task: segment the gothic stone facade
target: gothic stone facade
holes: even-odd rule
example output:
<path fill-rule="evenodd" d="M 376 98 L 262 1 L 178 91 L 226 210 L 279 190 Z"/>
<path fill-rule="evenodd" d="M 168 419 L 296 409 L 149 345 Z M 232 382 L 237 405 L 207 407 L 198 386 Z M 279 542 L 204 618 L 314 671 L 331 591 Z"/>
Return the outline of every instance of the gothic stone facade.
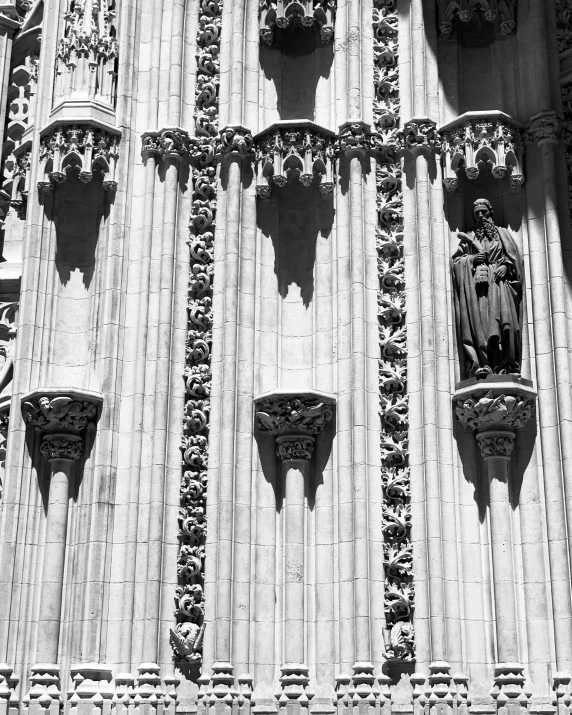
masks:
<path fill-rule="evenodd" d="M 572 4 L 569 0 L 7 0 L 0 4 L 0 239 L 0 715 L 125 714 L 272 715 L 571 714 L 572 686 Z"/>

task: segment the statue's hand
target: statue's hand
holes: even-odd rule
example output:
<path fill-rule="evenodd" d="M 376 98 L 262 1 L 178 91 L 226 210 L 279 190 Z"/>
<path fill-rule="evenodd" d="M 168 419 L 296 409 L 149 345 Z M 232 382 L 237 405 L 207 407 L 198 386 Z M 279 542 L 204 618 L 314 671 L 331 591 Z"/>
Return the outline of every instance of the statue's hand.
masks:
<path fill-rule="evenodd" d="M 482 252 L 480 253 L 479 253 L 473 257 L 473 265 L 476 266 L 487 264 L 488 260 L 487 254 Z"/>
<path fill-rule="evenodd" d="M 494 275 L 496 281 L 498 282 L 506 277 L 508 272 L 508 267 L 505 265 L 500 265 L 495 268 Z"/>

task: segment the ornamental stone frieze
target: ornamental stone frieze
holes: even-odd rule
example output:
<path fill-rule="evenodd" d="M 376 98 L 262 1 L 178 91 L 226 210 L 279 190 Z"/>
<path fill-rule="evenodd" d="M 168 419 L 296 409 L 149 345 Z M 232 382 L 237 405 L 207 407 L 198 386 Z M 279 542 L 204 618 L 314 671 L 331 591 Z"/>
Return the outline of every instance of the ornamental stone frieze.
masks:
<path fill-rule="evenodd" d="M 61 125 L 45 132 L 42 137 L 40 151 L 41 177 L 38 183 L 38 189 L 44 193 L 52 192 L 55 183 L 63 183 L 66 179 L 71 168 L 79 168 L 79 179 L 86 184 L 92 181 L 94 172 L 102 173 L 103 177 L 102 185 L 104 190 L 112 192 L 117 189 L 116 171 L 119 154 L 120 133 L 114 131 L 101 129 L 91 125 Z"/>
<path fill-rule="evenodd" d="M 309 121 L 300 120 L 275 123 L 254 137 L 254 144 L 256 152 L 257 178 L 257 195 L 264 199 L 270 198 L 273 184 L 283 188 L 289 181 L 298 180 L 307 188 L 316 183 L 323 198 L 328 199 L 334 194 L 335 133 Z"/>
<path fill-rule="evenodd" d="M 260 0 L 259 14 L 260 20 L 260 38 L 265 45 L 272 47 L 275 42 L 275 28 L 286 30 L 301 26 L 306 28 L 315 26 L 319 28 L 322 44 L 332 43 L 334 36 L 334 26 L 336 6 L 336 0 Z"/>
<path fill-rule="evenodd" d="M 26 425 L 43 435 L 43 439 L 40 451 L 47 459 L 67 459 L 76 461 L 80 458 L 83 445 L 83 439 L 86 432 L 94 432 L 103 398 L 100 393 L 74 389 L 40 388 L 22 397 L 22 411 Z"/>
<path fill-rule="evenodd" d="M 442 138 L 441 152 L 443 167 L 443 183 L 448 192 L 455 191 L 459 185 L 459 177 L 462 171 L 468 179 L 475 180 L 485 171 L 489 171 L 494 179 L 508 179 L 511 191 L 519 191 L 524 183 L 522 125 L 504 113 L 495 111 L 468 112 L 440 128 L 439 132 Z"/>
<path fill-rule="evenodd" d="M 335 401 L 332 396 L 312 391 L 296 394 L 278 391 L 261 396 L 255 400 L 256 425 L 262 434 L 275 436 L 277 445 L 276 454 L 282 461 L 293 460 L 310 460 L 314 450 L 315 437 L 322 434 L 332 419 Z"/>
<path fill-rule="evenodd" d="M 499 19 L 501 35 L 507 36 L 513 33 L 516 27 L 515 16 L 516 0 L 438 0 L 438 16 L 439 30 L 442 38 L 447 39 L 451 36 L 455 20 L 467 25 L 477 15 L 481 16 L 487 23 L 494 23 Z"/>

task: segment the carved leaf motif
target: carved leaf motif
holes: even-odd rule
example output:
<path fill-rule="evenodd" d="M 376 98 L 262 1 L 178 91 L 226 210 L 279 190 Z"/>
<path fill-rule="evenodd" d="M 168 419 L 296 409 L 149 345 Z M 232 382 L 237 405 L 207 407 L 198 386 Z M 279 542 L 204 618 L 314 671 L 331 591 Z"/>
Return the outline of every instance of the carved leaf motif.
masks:
<path fill-rule="evenodd" d="M 374 38 L 374 74 L 375 90 L 373 147 L 378 151 L 379 160 L 376 171 L 378 222 L 376 233 L 379 282 L 378 307 L 380 351 L 381 355 L 379 366 L 383 508 L 385 591 L 385 610 L 389 639 L 386 655 L 390 659 L 411 660 L 415 657 L 414 633 L 411 621 L 414 595 L 411 546 L 409 536 L 411 515 L 408 458 L 408 443 L 407 354 L 405 283 L 403 255 L 403 208 L 401 167 L 397 155 L 397 144 L 405 140 L 398 130 L 400 113 L 398 58 L 398 20 L 396 0 L 374 0 L 373 22 Z M 417 126 L 409 129 L 412 141 L 434 141 L 434 128 Z"/>

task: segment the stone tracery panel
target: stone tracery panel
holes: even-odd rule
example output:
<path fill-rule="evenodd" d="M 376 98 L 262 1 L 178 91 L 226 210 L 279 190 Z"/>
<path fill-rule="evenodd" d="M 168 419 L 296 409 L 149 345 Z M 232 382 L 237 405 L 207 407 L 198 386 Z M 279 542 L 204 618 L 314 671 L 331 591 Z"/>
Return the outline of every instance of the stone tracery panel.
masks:
<path fill-rule="evenodd" d="M 183 417 L 182 457 L 183 461 L 179 525 L 180 548 L 178 562 L 179 583 L 176 594 L 176 625 L 171 631 L 176 661 L 200 664 L 202 659 L 202 636 L 204 629 L 204 556 L 207 522 L 206 514 L 209 422 L 211 381 L 212 299 L 217 182 L 217 148 L 220 144 L 218 121 L 219 52 L 222 9 L 222 0 L 201 0 L 198 34 L 197 65 L 198 69 L 195 114 L 195 137 L 185 140 L 193 167 L 193 202 L 189 225 L 191 264 L 188 299 L 188 328 L 186 353 L 185 384 L 187 400 Z"/>
<path fill-rule="evenodd" d="M 399 114 L 399 79 L 397 65 L 398 42 L 397 33 L 397 0 L 374 0 L 374 46 L 376 99 L 374 108 L 375 134 L 382 149 L 377 166 L 378 216 L 377 242 L 379 281 L 378 307 L 381 357 L 379 367 L 383 498 L 383 522 L 385 569 L 385 609 L 387 625 L 386 655 L 389 660 L 413 660 L 415 652 L 413 622 L 414 594 L 410 532 L 410 496 L 408 454 L 408 423 L 406 314 L 403 245 L 403 210 L 401 165 L 396 151 L 390 149 L 398 144 Z"/>

